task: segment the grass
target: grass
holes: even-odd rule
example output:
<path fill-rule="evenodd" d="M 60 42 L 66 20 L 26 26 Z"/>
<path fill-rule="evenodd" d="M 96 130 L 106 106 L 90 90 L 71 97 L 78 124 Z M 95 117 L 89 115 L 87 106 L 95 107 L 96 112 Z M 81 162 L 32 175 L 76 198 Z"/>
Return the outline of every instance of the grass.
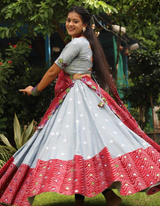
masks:
<path fill-rule="evenodd" d="M 74 206 L 74 196 L 67 196 L 55 193 L 51 193 L 47 192 L 49 193 L 43 193 L 35 197 L 35 198 L 34 202 L 32 206 Z M 122 200 L 122 204 L 121 202 L 120 206 L 160 206 L 160 192 L 158 192 L 158 193 L 154 195 L 148 196 L 144 193 L 138 193 L 133 195 L 127 196 L 121 196 Z M 85 198 L 85 206 L 106 206 L 104 198 L 102 194 L 100 194 L 92 198 Z"/>

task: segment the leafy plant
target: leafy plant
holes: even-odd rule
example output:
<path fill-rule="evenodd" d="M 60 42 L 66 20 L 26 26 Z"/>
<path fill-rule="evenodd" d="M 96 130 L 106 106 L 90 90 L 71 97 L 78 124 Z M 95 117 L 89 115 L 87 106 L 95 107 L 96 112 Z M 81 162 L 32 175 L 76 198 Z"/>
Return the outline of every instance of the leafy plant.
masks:
<path fill-rule="evenodd" d="M 41 118 L 44 114 L 54 96 L 54 89 L 55 81 L 51 84 L 36 98 L 32 96 L 25 95 L 21 92 L 19 92 L 19 89 L 24 88 L 29 85 L 35 86 L 41 79 L 45 72 L 46 72 L 47 68 L 42 59 L 40 63 L 38 58 L 38 64 L 36 58 L 34 60 L 34 65 L 32 60 L 29 56 L 32 50 L 31 42 L 28 40 L 19 41 L 17 40 L 11 40 L 7 45 L 3 44 L 2 48 L 0 48 L 0 109 L 0 134 L 4 134 L 15 147 L 14 142 L 12 142 L 13 132 L 13 128 L 12 124 L 14 115 L 14 113 L 18 113 L 18 118 L 22 125 L 29 121 L 30 123 L 33 118 L 37 122 L 39 122 Z"/>
<path fill-rule="evenodd" d="M 17 149 L 21 148 L 28 140 L 32 135 L 33 133 L 33 125 L 34 121 L 33 119 L 31 123 L 28 127 L 24 127 L 23 133 L 17 117 L 15 113 L 14 124 L 14 141 L 15 139 Z"/>
<path fill-rule="evenodd" d="M 6 128 L 6 124 L 5 124 L 7 120 L 8 119 L 2 116 L 4 112 L 4 108 L 3 108 L 5 101 L 5 96 L 7 92 L 4 87 L 4 85 L 8 83 L 9 76 L 15 72 L 13 71 L 11 63 L 10 63 L 6 60 L 4 63 L 1 58 L 2 58 L 1 52 L 0 54 L 0 101 L 1 99 L 0 104 L 0 133 L 5 131 L 3 130 Z"/>
<path fill-rule="evenodd" d="M 0 168 L 7 162 L 10 157 L 10 155 L 8 151 L 6 149 L 2 148 L 1 147 L 0 145 Z"/>
<path fill-rule="evenodd" d="M 0 149 L 5 151 L 6 150 L 12 155 L 25 144 L 32 135 L 34 131 L 33 129 L 34 127 L 34 120 L 29 124 L 31 125 L 26 126 L 22 129 L 21 125 L 20 124 L 16 114 L 15 113 L 14 122 L 14 139 L 16 146 L 16 148 L 13 147 L 10 143 L 8 139 L 2 134 L 0 134 L 0 138 L 1 140 L 4 144 L 5 145 L 0 145 Z"/>
<path fill-rule="evenodd" d="M 156 52 L 144 51 L 139 50 L 137 53 L 137 51 L 133 52 L 130 58 L 129 65 L 129 71 L 130 69 L 129 78 L 129 87 L 125 88 L 122 89 L 124 94 L 123 101 L 128 101 L 128 99 L 130 103 L 133 108 L 137 108 L 139 113 L 137 121 L 141 128 L 144 129 L 149 121 L 150 120 L 149 111 L 150 108 L 153 108 L 153 106 L 159 105 L 159 95 L 160 91 L 159 87 L 160 81 L 160 54 Z M 136 64 L 136 69 L 135 67 Z"/>
<path fill-rule="evenodd" d="M 5 112 L 5 108 L 6 102 L 8 102 L 7 96 L 10 89 L 9 85 L 10 87 L 11 82 L 13 82 L 13 76 L 16 75 L 16 70 L 15 68 L 19 67 L 23 68 L 24 66 L 24 62 L 26 62 L 25 58 L 28 57 L 29 53 L 31 52 L 31 48 L 29 44 L 28 40 L 24 41 L 20 41 L 15 45 L 11 45 L 11 42 L 9 42 L 9 44 L 6 49 L 3 45 L 0 49 L 0 101 L 0 133 L 6 134 L 5 129 L 6 131 L 7 126 L 7 122 L 8 118 L 6 116 Z M 12 95 L 13 97 L 13 93 L 12 91 Z"/>

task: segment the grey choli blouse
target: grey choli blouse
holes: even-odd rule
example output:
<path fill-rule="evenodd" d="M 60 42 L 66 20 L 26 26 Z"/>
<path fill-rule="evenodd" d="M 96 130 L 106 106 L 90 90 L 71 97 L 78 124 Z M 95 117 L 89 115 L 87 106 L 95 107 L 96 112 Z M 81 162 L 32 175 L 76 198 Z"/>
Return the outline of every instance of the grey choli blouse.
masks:
<path fill-rule="evenodd" d="M 62 51 L 60 55 L 55 62 L 58 66 L 66 72 L 70 74 L 78 74 L 76 73 L 83 74 L 89 74 L 91 73 L 90 68 L 92 68 L 93 64 L 91 60 L 92 56 L 92 50 L 90 49 L 90 45 L 88 40 L 87 39 L 83 37 L 78 37 L 80 38 L 75 38 L 69 43 L 68 43 Z"/>

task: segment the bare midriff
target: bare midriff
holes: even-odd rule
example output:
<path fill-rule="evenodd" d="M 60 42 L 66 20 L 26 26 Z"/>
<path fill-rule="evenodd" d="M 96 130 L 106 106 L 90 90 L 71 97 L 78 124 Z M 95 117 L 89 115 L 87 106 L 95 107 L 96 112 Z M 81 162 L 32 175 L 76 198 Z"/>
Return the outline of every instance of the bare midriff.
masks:
<path fill-rule="evenodd" d="M 91 74 L 73 74 L 73 79 L 79 79 L 83 77 L 84 76 L 89 76 L 91 79 Z"/>

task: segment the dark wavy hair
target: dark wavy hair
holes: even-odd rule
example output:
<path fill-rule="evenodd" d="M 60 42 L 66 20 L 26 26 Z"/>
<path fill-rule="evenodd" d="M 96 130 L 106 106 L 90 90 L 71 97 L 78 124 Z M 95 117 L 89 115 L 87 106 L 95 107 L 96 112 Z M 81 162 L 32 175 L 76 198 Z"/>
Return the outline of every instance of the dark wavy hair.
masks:
<path fill-rule="evenodd" d="M 100 86 L 104 89 L 108 88 L 107 87 L 107 85 L 112 92 L 113 84 L 114 84 L 111 77 L 110 78 L 109 66 L 106 60 L 106 58 L 102 48 L 93 30 L 90 21 L 91 23 L 91 18 L 90 14 L 84 7 L 74 6 L 68 11 L 68 15 L 71 12 L 75 12 L 79 14 L 83 23 L 86 24 L 87 24 L 86 31 L 83 33 L 84 35 L 90 43 L 91 48 L 93 53 L 93 66 L 92 70 L 94 74 L 95 73 L 96 78 Z"/>

